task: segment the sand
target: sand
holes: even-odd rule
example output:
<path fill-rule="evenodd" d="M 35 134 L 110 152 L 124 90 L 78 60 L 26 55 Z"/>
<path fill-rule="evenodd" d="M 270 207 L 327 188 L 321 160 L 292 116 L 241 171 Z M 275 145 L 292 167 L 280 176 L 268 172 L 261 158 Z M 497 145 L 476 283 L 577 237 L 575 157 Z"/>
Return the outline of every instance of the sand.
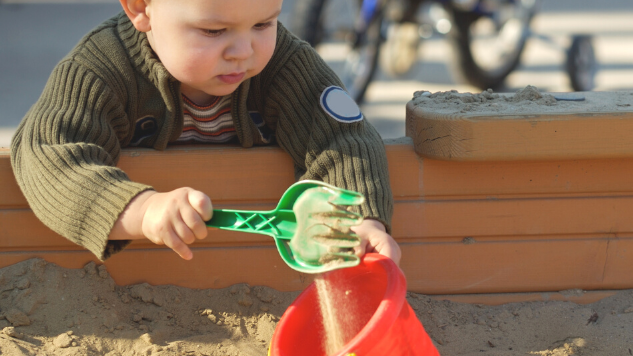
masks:
<path fill-rule="evenodd" d="M 65 269 L 37 258 L 0 269 L 0 316 L 0 355 L 144 355 L 265 355 L 277 321 L 298 293 L 281 293 L 266 287 L 239 285 L 217 290 L 196 290 L 171 286 L 151 286 L 147 284 L 128 286 L 117 286 L 104 267 L 90 263 L 82 269 Z"/>
<path fill-rule="evenodd" d="M 319 304 L 319 309 L 323 319 L 324 339 L 324 349 L 326 355 L 332 355 L 344 347 L 346 340 L 341 324 L 338 318 L 341 314 L 330 287 L 328 281 L 321 276 L 323 275 L 317 275 L 314 281 L 316 287 Z"/>
<path fill-rule="evenodd" d="M 536 87 L 529 85 L 515 93 L 494 93 L 491 89 L 485 90 L 480 93 L 460 93 L 456 90 L 432 93 L 428 91 L 415 91 L 412 101 L 414 106 L 429 112 L 462 116 L 491 116 L 500 117 L 501 115 L 512 116 L 518 115 L 571 113 L 586 112 L 608 112 L 615 113 L 632 111 L 633 92 L 629 91 L 613 92 L 547 93 L 542 92 Z M 580 101 L 570 100 L 580 98 L 585 99 Z"/>
<path fill-rule="evenodd" d="M 66 269 L 39 259 L 31 259 L 0 270 L 0 355 L 265 355 L 276 324 L 287 307 L 297 296 L 299 292 L 282 292 L 260 286 L 236 285 L 225 289 L 197 290 L 171 286 L 151 286 L 147 284 L 128 286 L 116 286 L 104 267 L 90 263 L 82 269 Z M 420 294 L 408 293 L 407 299 L 443 355 L 633 355 L 633 290 L 625 290 L 591 305 L 578 305 L 568 302 L 530 302 L 491 306 L 464 304 L 438 300 Z"/>

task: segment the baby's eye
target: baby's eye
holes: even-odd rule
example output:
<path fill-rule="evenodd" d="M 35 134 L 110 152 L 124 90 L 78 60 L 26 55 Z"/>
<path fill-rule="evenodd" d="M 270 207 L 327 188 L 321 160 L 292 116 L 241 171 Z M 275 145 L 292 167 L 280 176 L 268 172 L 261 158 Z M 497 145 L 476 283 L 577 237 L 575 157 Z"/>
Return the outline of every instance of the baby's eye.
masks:
<path fill-rule="evenodd" d="M 221 29 L 217 30 L 211 29 L 202 29 L 203 34 L 210 37 L 215 37 L 219 36 L 225 32 L 227 30 L 225 29 Z"/>
<path fill-rule="evenodd" d="M 273 26 L 273 21 L 268 21 L 270 22 L 263 23 L 259 23 L 254 26 L 255 29 L 258 30 L 263 30 L 268 28 L 272 26 Z"/>

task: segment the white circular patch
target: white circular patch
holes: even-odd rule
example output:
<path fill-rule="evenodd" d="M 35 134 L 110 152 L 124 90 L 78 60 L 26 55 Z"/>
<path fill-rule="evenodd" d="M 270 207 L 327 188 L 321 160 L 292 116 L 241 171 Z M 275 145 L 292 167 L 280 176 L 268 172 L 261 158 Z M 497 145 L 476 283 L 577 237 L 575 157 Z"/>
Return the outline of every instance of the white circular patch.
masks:
<path fill-rule="evenodd" d="M 350 123 L 359 121 L 363 119 L 363 116 L 357 104 L 348 94 L 348 93 L 341 88 L 336 86 L 330 86 L 323 91 L 320 98 L 320 104 L 326 113 L 339 122 Z"/>

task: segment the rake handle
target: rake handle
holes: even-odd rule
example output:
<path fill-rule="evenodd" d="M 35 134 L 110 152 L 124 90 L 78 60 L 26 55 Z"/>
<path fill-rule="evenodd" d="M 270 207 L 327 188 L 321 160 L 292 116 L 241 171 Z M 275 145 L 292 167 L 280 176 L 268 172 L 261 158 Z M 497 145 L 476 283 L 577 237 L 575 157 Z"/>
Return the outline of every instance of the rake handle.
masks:
<path fill-rule="evenodd" d="M 206 222 L 207 226 L 225 230 L 267 235 L 277 238 L 291 239 L 294 235 L 296 227 L 296 217 L 292 210 L 281 209 L 270 211 L 257 211 L 224 209 L 214 209 L 212 218 Z"/>

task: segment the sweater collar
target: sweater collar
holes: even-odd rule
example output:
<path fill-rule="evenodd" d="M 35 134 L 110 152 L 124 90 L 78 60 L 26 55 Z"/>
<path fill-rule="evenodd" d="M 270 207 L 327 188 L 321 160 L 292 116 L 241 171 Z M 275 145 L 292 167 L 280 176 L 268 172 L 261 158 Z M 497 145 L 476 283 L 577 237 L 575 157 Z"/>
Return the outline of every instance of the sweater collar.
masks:
<path fill-rule="evenodd" d="M 124 12 L 119 13 L 117 29 L 121 40 L 128 52 L 129 57 L 134 67 L 158 89 L 165 105 L 165 118 L 159 128 L 160 132 L 156 140 L 153 145 L 155 149 L 164 149 L 170 141 L 175 141 L 181 134 L 183 122 L 181 98 L 180 97 L 180 83 L 169 73 L 150 46 L 146 33 L 137 30 Z"/>
<path fill-rule="evenodd" d="M 120 12 L 118 20 L 118 31 L 122 42 L 127 49 L 130 59 L 136 68 L 141 71 L 143 75 L 159 88 L 167 81 L 177 82 L 177 80 L 169 73 L 151 47 L 146 33 L 137 30 L 124 12 Z"/>

